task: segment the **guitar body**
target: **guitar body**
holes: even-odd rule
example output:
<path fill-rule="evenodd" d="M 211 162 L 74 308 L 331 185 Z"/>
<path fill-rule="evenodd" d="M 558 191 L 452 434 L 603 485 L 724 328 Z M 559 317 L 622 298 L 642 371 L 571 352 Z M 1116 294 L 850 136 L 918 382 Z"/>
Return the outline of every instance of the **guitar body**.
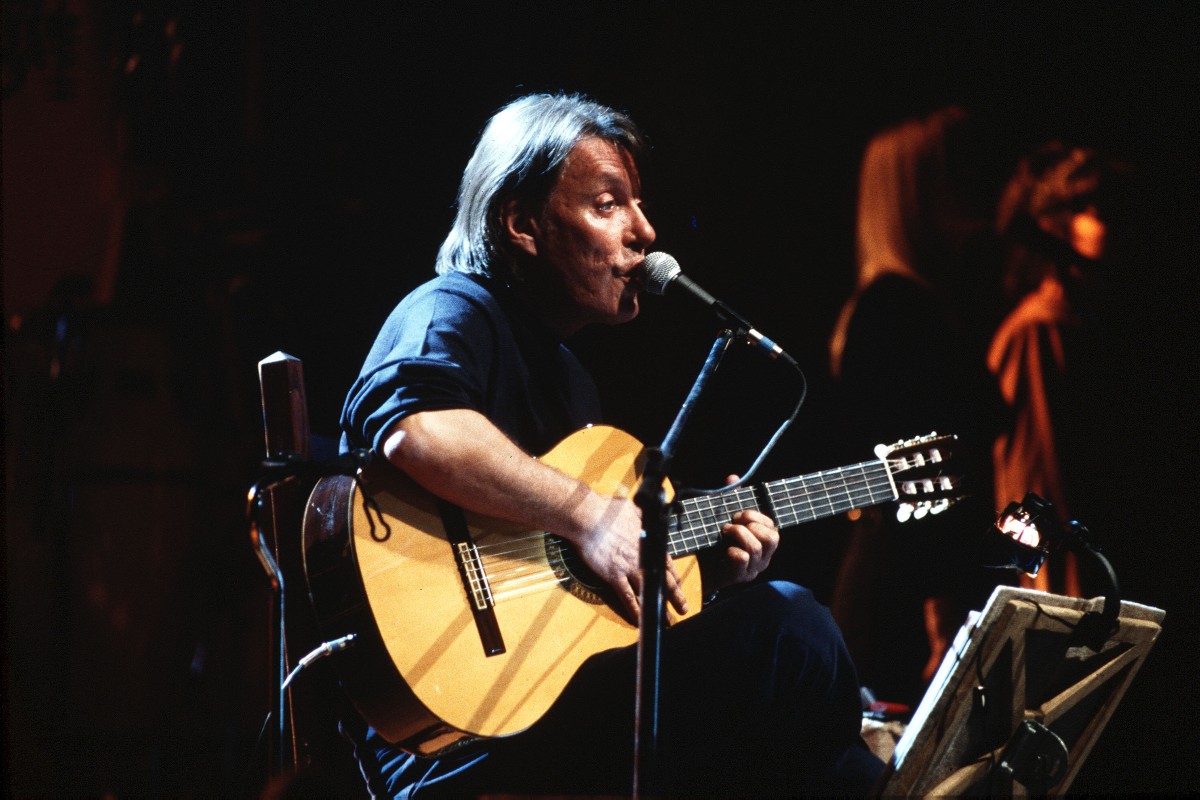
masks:
<path fill-rule="evenodd" d="M 596 652 L 636 643 L 638 630 L 608 603 L 605 591 L 557 537 L 480 515 L 465 513 L 466 544 L 454 531 L 453 513 L 397 470 L 385 464 L 365 470 L 360 480 L 378 510 L 367 503 L 352 479 L 339 476 L 322 480 L 313 491 L 305 521 L 305 566 L 317 618 L 327 636 L 358 634 L 356 645 L 344 654 L 343 683 L 362 716 L 385 737 L 412 753 L 431 754 L 469 738 L 507 736 L 528 728 L 545 713 L 583 662 Z M 632 497 L 640 479 L 642 445 L 634 438 L 612 427 L 596 426 L 574 433 L 542 458 L 544 462 L 582 481 L 599 493 Z M 702 607 L 700 571 L 694 555 L 675 559 L 691 614 Z M 669 622 L 679 617 L 668 607 Z"/>

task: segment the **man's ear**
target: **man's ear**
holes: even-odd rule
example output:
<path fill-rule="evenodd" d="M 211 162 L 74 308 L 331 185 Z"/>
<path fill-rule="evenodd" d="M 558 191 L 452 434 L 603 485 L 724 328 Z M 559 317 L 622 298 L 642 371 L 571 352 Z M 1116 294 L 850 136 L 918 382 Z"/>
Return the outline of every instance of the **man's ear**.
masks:
<path fill-rule="evenodd" d="M 519 200 L 513 199 L 506 202 L 501 211 L 501 223 L 510 242 L 520 251 L 530 256 L 538 256 L 537 244 L 540 237 L 540 232 L 536 218 L 526 210 L 525 206 Z"/>

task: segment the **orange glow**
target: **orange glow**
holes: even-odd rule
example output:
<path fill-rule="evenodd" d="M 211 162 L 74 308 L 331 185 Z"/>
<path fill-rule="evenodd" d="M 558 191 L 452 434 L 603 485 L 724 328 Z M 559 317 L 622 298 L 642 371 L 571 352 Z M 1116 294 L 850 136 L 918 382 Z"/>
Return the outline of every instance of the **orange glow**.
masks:
<path fill-rule="evenodd" d="M 1079 254 L 1091 259 L 1099 259 L 1104 256 L 1105 250 L 1107 229 L 1105 224 L 1096 214 L 1095 209 L 1090 209 L 1072 217 L 1070 234 L 1072 246 Z"/>

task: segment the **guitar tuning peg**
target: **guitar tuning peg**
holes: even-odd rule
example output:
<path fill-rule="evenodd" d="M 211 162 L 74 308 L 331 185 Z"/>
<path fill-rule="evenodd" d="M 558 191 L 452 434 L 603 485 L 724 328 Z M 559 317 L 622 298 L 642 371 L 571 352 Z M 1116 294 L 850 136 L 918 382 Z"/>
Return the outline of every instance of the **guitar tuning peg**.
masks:
<path fill-rule="evenodd" d="M 907 503 L 901 503 L 897 506 L 896 513 L 896 518 L 898 522 L 903 523 L 907 522 L 913 516 L 913 508 L 911 504 Z"/>
<path fill-rule="evenodd" d="M 928 502 L 922 502 L 917 504 L 913 512 L 913 518 L 918 520 L 924 518 L 929 513 L 930 507 Z"/>

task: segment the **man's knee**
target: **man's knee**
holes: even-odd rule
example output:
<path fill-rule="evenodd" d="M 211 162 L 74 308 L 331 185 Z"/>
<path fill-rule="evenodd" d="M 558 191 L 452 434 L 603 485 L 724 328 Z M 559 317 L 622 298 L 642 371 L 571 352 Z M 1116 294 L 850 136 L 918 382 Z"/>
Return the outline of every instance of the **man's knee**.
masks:
<path fill-rule="evenodd" d="M 792 631 L 801 631 L 810 634 L 833 635 L 840 641 L 840 634 L 828 608 L 819 602 L 808 588 L 786 581 L 771 581 L 762 585 L 764 597 L 763 602 L 768 605 L 769 612 Z"/>
<path fill-rule="evenodd" d="M 841 684 L 845 681 L 852 681 L 856 687 L 857 681 L 841 633 L 828 608 L 819 602 L 809 589 L 790 582 L 774 581 L 759 586 L 762 619 L 771 620 L 767 625 L 774 642 L 775 656 L 787 658 L 810 679 L 820 678 L 819 683 Z"/>

